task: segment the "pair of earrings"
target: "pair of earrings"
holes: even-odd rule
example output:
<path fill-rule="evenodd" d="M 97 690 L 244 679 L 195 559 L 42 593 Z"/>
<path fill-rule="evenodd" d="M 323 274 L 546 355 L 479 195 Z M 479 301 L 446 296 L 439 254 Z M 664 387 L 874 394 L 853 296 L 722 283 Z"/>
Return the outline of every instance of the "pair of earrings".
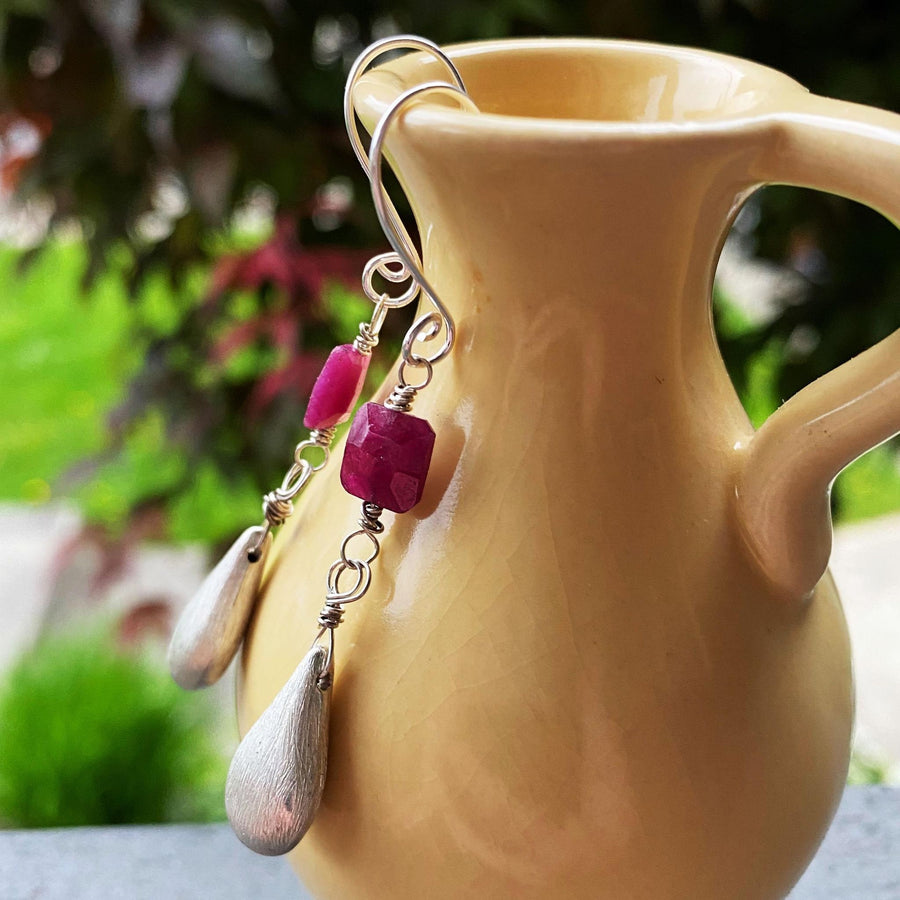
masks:
<path fill-rule="evenodd" d="M 293 513 L 294 501 L 312 477 L 328 464 L 336 426 L 348 420 L 358 400 L 373 351 L 388 310 L 405 306 L 422 293 L 434 308 L 418 317 L 403 340 L 397 384 L 384 404 L 370 402 L 359 408 L 349 429 L 340 474 L 345 491 L 363 500 L 357 527 L 342 540 L 339 556 L 327 572 L 325 600 L 318 618 L 318 632 L 295 672 L 242 740 L 231 763 L 226 786 L 226 811 L 237 836 L 254 851 L 268 855 L 285 854 L 299 842 L 312 823 L 320 803 L 327 771 L 328 731 L 335 652 L 334 630 L 341 624 L 345 605 L 362 599 L 372 582 L 372 565 L 379 554 L 383 511 L 406 512 L 421 499 L 436 435 L 427 421 L 409 413 L 417 394 L 431 383 L 435 364 L 449 355 L 455 340 L 454 320 L 424 275 L 418 254 L 382 184 L 383 145 L 389 126 L 409 101 L 428 92 L 444 92 L 471 104 L 457 68 L 434 43 L 418 37 L 404 36 L 378 41 L 362 53 L 350 70 L 344 96 L 344 119 L 354 151 L 369 178 L 378 219 L 394 250 L 374 256 L 362 271 L 363 290 L 375 305 L 370 321 L 361 324 L 353 343 L 334 348 L 315 384 L 304 419 L 310 435 L 296 446 L 292 463 L 279 487 L 263 497 L 263 524 L 246 529 L 200 587 L 176 627 L 169 649 L 169 663 L 174 679 L 187 690 L 210 686 L 224 673 L 243 641 L 275 529 Z M 351 96 L 355 83 L 372 62 L 385 53 L 398 49 L 426 51 L 440 59 L 453 80 L 425 82 L 402 93 L 385 113 L 373 133 L 368 157 L 358 132 Z M 409 285 L 395 297 L 377 291 L 373 281 L 377 274 L 388 283 Z M 428 356 L 422 349 L 443 333 L 442 345 Z M 357 557 L 350 549 L 362 541 L 368 552 Z"/>

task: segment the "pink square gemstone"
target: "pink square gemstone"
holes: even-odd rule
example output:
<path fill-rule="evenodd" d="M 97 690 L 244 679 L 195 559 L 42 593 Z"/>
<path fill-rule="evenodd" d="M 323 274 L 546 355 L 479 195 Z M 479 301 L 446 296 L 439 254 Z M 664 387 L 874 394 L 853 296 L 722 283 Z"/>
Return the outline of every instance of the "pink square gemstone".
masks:
<path fill-rule="evenodd" d="M 321 429 L 329 428 L 346 421 L 353 411 L 365 381 L 370 355 L 361 353 L 351 343 L 335 347 L 331 352 L 313 387 L 303 422 L 306 428 Z"/>
<path fill-rule="evenodd" d="M 406 512 L 418 503 L 422 495 L 435 441 L 435 434 L 427 420 L 371 402 L 361 407 L 354 418 L 347 438 L 341 470 L 341 484 L 350 494 L 398 513 Z"/>

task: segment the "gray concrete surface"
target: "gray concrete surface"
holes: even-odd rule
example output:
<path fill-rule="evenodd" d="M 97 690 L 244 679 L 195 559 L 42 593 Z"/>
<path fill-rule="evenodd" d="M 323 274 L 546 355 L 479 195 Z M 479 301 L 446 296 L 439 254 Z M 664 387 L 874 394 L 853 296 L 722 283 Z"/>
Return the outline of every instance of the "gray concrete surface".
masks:
<path fill-rule="evenodd" d="M 818 854 L 802 879 L 790 896 L 790 900 L 898 900 L 900 896 L 900 789 L 881 787 L 847 788 L 838 814 Z"/>
<path fill-rule="evenodd" d="M 87 828 L 0 832 L 0 899 L 5 900 L 201 900 L 304 900 L 310 896 L 301 888 L 285 860 L 257 856 L 240 844 L 227 825 L 186 826 L 135 826 L 115 828 Z"/>
<path fill-rule="evenodd" d="M 80 515 L 73 507 L 61 505 L 33 508 L 11 504 L 0 504 L 0 640 L 0 672 L 8 666 L 23 649 L 31 644 L 39 634 L 50 600 L 57 573 L 57 560 L 62 547 L 74 538 L 82 526 Z"/>
<path fill-rule="evenodd" d="M 48 627 L 60 627 L 84 615 L 102 613 L 122 616 L 141 604 L 157 601 L 170 605 L 176 615 L 185 605 L 208 572 L 208 552 L 202 545 L 172 546 L 147 542 L 138 545 L 128 554 L 116 578 L 103 580 L 99 591 L 96 584 L 105 564 L 97 547 L 79 538 L 84 528 L 81 514 L 72 504 L 53 503 L 38 507 L 0 502 L 0 673 Z"/>
<path fill-rule="evenodd" d="M 888 778 L 892 783 L 900 784 L 900 515 L 891 515 L 855 525 L 843 526 L 836 530 L 831 566 L 843 603 L 851 637 L 857 698 L 857 716 L 855 746 L 866 758 L 889 765 Z"/>
<path fill-rule="evenodd" d="M 284 860 L 256 856 L 239 843 L 226 825 L 203 826 L 160 826 L 0 832 L 0 897 L 4 900 L 225 900 L 310 900 L 310 895 L 301 888 Z M 839 814 L 819 853 L 789 900 L 897 900 L 900 895 L 900 788 L 852 788 L 847 790 Z"/>

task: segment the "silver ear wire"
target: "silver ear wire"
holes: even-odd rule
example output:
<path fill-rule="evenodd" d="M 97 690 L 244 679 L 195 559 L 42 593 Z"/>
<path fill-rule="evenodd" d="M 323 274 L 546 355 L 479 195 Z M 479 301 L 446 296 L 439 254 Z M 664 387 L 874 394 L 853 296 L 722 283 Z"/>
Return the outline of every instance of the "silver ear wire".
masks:
<path fill-rule="evenodd" d="M 395 308 L 408 304 L 423 290 L 438 312 L 419 317 L 412 331 L 413 335 L 421 335 L 423 340 L 433 339 L 444 325 L 445 339 L 440 350 L 427 362 L 435 362 L 445 357 L 452 347 L 455 336 L 454 322 L 449 312 L 425 278 L 417 251 L 381 181 L 381 161 L 383 138 L 386 127 L 408 100 L 427 90 L 437 89 L 454 91 L 457 96 L 467 97 L 466 89 L 461 75 L 452 60 L 435 44 L 427 39 L 411 35 L 400 35 L 377 41 L 359 56 L 349 72 L 344 93 L 344 121 L 353 151 L 371 182 L 374 202 L 380 223 L 395 252 L 380 255 L 372 260 L 368 272 L 364 274 L 363 289 L 373 301 L 378 296 L 371 279 L 375 272 L 395 284 L 409 278 L 412 286 L 398 297 L 382 299 L 387 306 Z M 357 125 L 352 93 L 357 81 L 375 60 L 386 53 L 401 49 L 422 51 L 430 54 L 444 64 L 453 82 L 431 82 L 417 86 L 401 95 L 383 117 L 379 126 L 382 136 L 376 145 L 375 134 L 368 155 L 365 150 Z M 421 365 L 425 358 L 412 353 L 408 362 Z"/>
<path fill-rule="evenodd" d="M 455 325 L 451 315 L 425 277 L 420 259 L 411 238 L 384 187 L 382 179 L 383 142 L 388 128 L 407 102 L 428 91 L 442 91 L 465 99 L 474 107 L 468 97 L 462 77 L 451 59 L 433 42 L 416 36 L 403 35 L 384 39 L 373 44 L 356 60 L 348 75 L 344 96 L 344 120 L 351 145 L 358 160 L 369 176 L 375 208 L 382 228 L 394 251 L 377 258 L 376 270 L 391 281 L 401 280 L 401 275 L 407 274 L 419 289 L 405 292 L 402 297 L 389 301 L 391 306 L 400 306 L 412 301 L 421 289 L 436 308 L 436 313 L 428 313 L 417 320 L 410 333 L 421 340 L 432 340 L 443 326 L 445 337 L 440 349 L 429 358 L 409 351 L 407 361 L 413 364 L 432 364 L 442 359 L 451 351 L 455 338 Z M 402 94 L 383 115 L 374 132 L 368 155 L 365 150 L 357 125 L 352 93 L 355 84 L 371 64 L 383 54 L 397 49 L 418 50 L 429 53 L 445 65 L 453 83 L 434 81 L 415 86 Z M 402 267 L 399 271 L 390 267 L 397 263 Z"/>
<path fill-rule="evenodd" d="M 436 336 L 442 323 L 445 334 L 443 345 L 431 357 L 413 353 L 411 347 L 404 343 L 406 361 L 414 365 L 434 364 L 444 358 L 451 350 L 455 339 L 455 325 L 452 316 L 426 278 L 419 256 L 386 191 L 383 182 L 383 146 L 390 125 L 410 101 L 428 92 L 441 92 L 462 100 L 477 112 L 476 107 L 464 90 L 444 82 L 427 82 L 408 89 L 398 97 L 378 122 L 372 137 L 368 170 L 374 206 L 381 226 L 400 262 L 434 305 L 436 313 L 427 313 L 418 319 L 411 330 L 412 340 L 431 340 Z"/>
<path fill-rule="evenodd" d="M 343 108 L 345 125 L 354 153 L 364 171 L 369 172 L 369 160 L 357 127 L 352 95 L 352 91 L 356 83 L 369 66 L 379 57 L 394 50 L 418 50 L 431 54 L 446 66 L 454 83 L 459 90 L 466 94 L 466 89 L 459 71 L 447 55 L 434 43 L 427 39 L 412 35 L 401 35 L 384 38 L 372 44 L 358 57 L 349 71 L 345 87 Z"/>

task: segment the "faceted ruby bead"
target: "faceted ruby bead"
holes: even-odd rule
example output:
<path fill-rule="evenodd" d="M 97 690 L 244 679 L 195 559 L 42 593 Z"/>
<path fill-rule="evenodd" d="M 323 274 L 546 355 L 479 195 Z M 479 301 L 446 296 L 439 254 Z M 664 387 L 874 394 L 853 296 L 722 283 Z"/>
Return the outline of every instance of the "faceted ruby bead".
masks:
<path fill-rule="evenodd" d="M 434 431 L 426 420 L 370 402 L 361 407 L 355 416 L 348 435 L 341 470 L 341 484 L 350 494 L 398 513 L 409 511 L 421 499 L 435 441 Z"/>
<path fill-rule="evenodd" d="M 312 429 L 325 429 L 346 421 L 352 412 L 362 389 L 371 355 L 360 353 L 351 343 L 335 347 L 331 352 L 313 387 L 303 422 L 305 427 Z"/>

